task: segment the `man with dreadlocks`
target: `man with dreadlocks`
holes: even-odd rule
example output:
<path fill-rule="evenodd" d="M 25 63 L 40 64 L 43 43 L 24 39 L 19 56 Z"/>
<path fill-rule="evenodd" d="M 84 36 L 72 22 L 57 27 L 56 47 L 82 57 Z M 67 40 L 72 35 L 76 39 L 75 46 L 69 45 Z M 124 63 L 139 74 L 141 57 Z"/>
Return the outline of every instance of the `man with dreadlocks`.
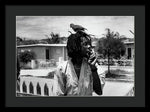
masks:
<path fill-rule="evenodd" d="M 56 81 L 57 79 L 56 88 L 57 86 L 55 93 L 58 96 L 91 96 L 94 90 L 98 95 L 102 95 L 102 89 L 101 82 L 99 76 L 97 72 L 97 68 L 95 64 L 96 57 L 95 53 L 90 54 L 89 52 L 91 52 L 92 48 L 91 42 L 91 38 L 90 38 L 86 36 L 80 35 L 77 32 L 76 34 L 72 34 L 68 37 L 67 46 L 67 50 L 69 59 L 60 65 L 58 67 L 55 73 L 54 78 Z M 95 59 L 93 60 L 91 62 L 91 59 Z M 78 31 L 78 32 L 82 33 L 79 31 Z"/>

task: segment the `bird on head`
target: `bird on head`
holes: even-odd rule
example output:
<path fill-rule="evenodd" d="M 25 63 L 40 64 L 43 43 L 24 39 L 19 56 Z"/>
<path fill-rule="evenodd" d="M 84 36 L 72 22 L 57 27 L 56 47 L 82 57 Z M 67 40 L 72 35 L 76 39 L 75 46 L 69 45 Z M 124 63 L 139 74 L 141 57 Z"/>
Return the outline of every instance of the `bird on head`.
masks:
<path fill-rule="evenodd" d="M 72 23 L 71 22 L 70 26 L 75 32 L 82 31 L 88 30 L 80 25 L 76 25 Z"/>

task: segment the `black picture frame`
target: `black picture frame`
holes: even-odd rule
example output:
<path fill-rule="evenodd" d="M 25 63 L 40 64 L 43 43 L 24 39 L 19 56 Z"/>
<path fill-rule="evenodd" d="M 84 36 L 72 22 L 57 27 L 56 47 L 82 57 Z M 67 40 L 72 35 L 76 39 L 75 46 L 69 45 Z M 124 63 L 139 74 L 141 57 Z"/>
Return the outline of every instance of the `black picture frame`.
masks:
<path fill-rule="evenodd" d="M 5 5 L 5 43 L 6 41 L 5 50 L 5 91 L 5 107 L 145 107 L 145 51 L 145 6 L 143 5 L 118 6 L 113 5 L 111 6 L 104 5 L 106 6 L 100 5 L 87 5 L 82 6 L 82 5 L 78 6 L 74 5 L 50 5 L 42 6 L 28 5 L 28 6 Z M 82 97 L 84 98 L 78 97 L 51 97 L 47 98 L 41 97 L 36 98 L 30 97 L 16 97 L 15 75 L 16 71 L 15 65 L 16 63 L 16 56 L 15 52 L 16 48 L 16 16 L 35 16 L 50 15 L 70 15 L 68 16 L 75 15 L 86 15 L 93 16 L 91 15 L 112 16 L 121 16 L 119 15 L 126 16 L 135 16 L 135 65 L 135 75 L 136 73 L 135 80 L 135 97 Z"/>

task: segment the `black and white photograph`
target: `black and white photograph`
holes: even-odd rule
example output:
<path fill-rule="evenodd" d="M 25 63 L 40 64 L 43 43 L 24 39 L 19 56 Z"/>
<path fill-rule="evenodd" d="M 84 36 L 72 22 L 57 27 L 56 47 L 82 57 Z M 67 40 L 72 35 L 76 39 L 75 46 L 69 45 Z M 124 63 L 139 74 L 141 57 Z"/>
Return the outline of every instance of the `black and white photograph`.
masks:
<path fill-rule="evenodd" d="M 136 88 L 135 87 L 135 62 L 134 60 L 136 55 L 135 52 L 135 16 L 111 16 L 106 16 L 16 16 L 16 89 L 16 97 L 134 97 Z"/>

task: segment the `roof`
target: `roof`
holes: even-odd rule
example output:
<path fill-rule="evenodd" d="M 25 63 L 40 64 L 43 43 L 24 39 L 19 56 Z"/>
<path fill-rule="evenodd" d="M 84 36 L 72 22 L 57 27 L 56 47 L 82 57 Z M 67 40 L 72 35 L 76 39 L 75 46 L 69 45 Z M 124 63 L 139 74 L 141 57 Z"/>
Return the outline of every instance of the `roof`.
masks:
<path fill-rule="evenodd" d="M 18 48 L 25 47 L 37 47 L 38 46 L 43 47 L 56 46 L 66 46 L 66 44 L 31 44 L 29 45 L 21 45 L 17 46 Z"/>
<path fill-rule="evenodd" d="M 122 42 L 125 44 L 134 44 L 134 41 L 124 41 L 126 42 Z"/>
<path fill-rule="evenodd" d="M 17 48 L 28 47 L 45 47 L 56 46 L 60 47 L 59 46 L 63 47 L 61 46 L 66 46 L 68 44 L 31 44 L 29 45 L 21 45 L 17 46 Z M 93 46 L 97 45 L 94 43 L 93 43 L 92 42 Z"/>

